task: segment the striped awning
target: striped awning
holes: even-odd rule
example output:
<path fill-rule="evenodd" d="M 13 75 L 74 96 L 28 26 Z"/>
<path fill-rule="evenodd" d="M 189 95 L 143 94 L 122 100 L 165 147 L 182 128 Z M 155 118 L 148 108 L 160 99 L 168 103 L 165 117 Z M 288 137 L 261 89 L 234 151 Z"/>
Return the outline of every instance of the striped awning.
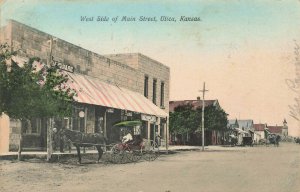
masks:
<path fill-rule="evenodd" d="M 69 77 L 69 86 L 77 91 L 77 96 L 74 98 L 77 102 L 108 107 L 136 112 L 149 115 L 154 115 L 158 117 L 167 117 L 169 113 L 167 113 L 155 105 L 141 94 L 136 92 L 131 91 L 127 89 L 112 85 L 99 80 L 99 79 L 84 75 L 73 73 L 68 73 Z"/>

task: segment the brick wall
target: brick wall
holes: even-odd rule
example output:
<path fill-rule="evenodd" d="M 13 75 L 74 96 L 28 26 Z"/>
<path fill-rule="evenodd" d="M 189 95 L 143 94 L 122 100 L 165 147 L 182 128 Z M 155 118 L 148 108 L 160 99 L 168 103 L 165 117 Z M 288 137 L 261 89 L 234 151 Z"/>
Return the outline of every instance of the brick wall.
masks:
<path fill-rule="evenodd" d="M 138 92 L 144 95 L 144 79 L 146 74 L 149 78 L 148 83 L 148 99 L 152 101 L 153 97 L 153 80 L 155 79 L 157 80 L 156 97 L 156 105 L 160 107 L 161 91 L 161 82 L 165 83 L 164 84 L 164 109 L 168 114 L 169 110 L 169 92 L 170 72 L 170 68 L 164 65 L 159 62 L 139 53 L 131 53 L 127 54 L 111 54 L 106 56 L 121 63 L 124 63 L 137 69 L 138 73 L 137 72 L 138 77 L 137 82 L 138 88 L 137 92 Z"/>
<path fill-rule="evenodd" d="M 54 39 L 52 49 L 52 55 L 55 60 L 73 66 L 76 72 L 96 77 L 104 81 L 135 91 L 139 90 L 137 81 L 138 71 L 132 67 L 118 62 L 70 43 L 58 38 L 53 37 Z M 15 21 L 11 21 L 12 36 L 11 40 L 14 50 L 23 50 L 30 57 L 40 57 L 44 63 L 46 63 L 50 53 L 50 45 L 49 41 L 52 36 L 50 35 L 17 22 Z"/>
<path fill-rule="evenodd" d="M 30 57 L 40 57 L 44 63 L 46 63 L 50 52 L 50 45 L 49 41 L 52 36 L 55 39 L 52 47 L 52 55 L 54 59 L 63 63 L 73 66 L 76 72 L 99 78 L 100 80 L 144 94 L 144 76 L 149 75 L 149 100 L 152 100 L 152 84 L 153 78 L 157 79 L 157 103 L 159 107 L 160 95 L 160 84 L 162 80 L 165 84 L 165 102 L 166 112 L 168 112 L 169 92 L 169 84 L 170 68 L 144 55 L 138 53 L 130 54 L 117 54 L 104 56 L 90 51 L 83 48 L 60 39 L 38 30 L 15 21 L 11 20 L 8 26 L 4 29 L 5 33 L 2 38 L 12 43 L 13 48 L 16 50 L 20 49 Z"/>

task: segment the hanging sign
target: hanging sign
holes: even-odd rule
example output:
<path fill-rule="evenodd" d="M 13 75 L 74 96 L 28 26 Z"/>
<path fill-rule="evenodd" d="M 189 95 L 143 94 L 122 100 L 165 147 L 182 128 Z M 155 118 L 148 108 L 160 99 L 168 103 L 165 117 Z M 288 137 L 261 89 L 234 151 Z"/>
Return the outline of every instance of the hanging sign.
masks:
<path fill-rule="evenodd" d="M 110 113 L 114 113 L 114 109 L 113 108 L 109 108 L 105 110 L 107 111 L 106 112 Z"/>
<path fill-rule="evenodd" d="M 131 117 L 132 117 L 132 112 L 126 112 L 126 116 Z"/>
<path fill-rule="evenodd" d="M 145 115 L 143 114 L 142 113 L 141 118 L 143 121 L 156 122 L 156 117 L 155 116 Z"/>
<path fill-rule="evenodd" d="M 79 117 L 83 118 L 85 115 L 84 111 L 80 111 L 79 113 Z"/>

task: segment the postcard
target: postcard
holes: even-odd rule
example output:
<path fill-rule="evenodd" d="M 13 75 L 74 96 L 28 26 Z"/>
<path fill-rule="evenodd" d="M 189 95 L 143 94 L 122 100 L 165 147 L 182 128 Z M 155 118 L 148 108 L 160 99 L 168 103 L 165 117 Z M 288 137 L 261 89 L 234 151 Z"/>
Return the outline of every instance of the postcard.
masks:
<path fill-rule="evenodd" d="M 260 1 L 234 0 L 230 1 L 218 0 L 159 1 L 109 0 L 44 0 L 1 0 L 0 5 L 0 93 L 0 191 L 113 191 L 160 192 L 201 191 L 206 192 L 231 191 L 300 191 L 299 179 L 300 119 L 300 0 L 268 0 Z"/>

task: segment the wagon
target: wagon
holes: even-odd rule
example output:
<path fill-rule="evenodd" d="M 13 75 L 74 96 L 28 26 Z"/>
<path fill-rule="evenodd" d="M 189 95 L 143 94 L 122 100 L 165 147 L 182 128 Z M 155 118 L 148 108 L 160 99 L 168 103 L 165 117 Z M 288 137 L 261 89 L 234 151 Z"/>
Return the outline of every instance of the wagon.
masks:
<path fill-rule="evenodd" d="M 146 160 L 151 161 L 155 160 L 159 155 L 159 147 L 157 143 L 158 142 L 152 141 L 154 140 L 142 139 L 139 135 L 134 137 L 132 141 L 124 143 L 119 143 L 112 145 L 111 144 L 111 149 L 109 152 L 111 157 L 110 160 L 113 163 L 118 163 L 116 164 L 123 163 L 136 162 L 142 159 Z M 141 121 L 124 121 L 119 123 L 114 125 L 114 126 L 118 127 L 122 126 L 129 127 L 133 127 L 139 125 L 141 125 Z"/>
<path fill-rule="evenodd" d="M 242 145 L 244 146 L 248 145 L 252 147 L 253 145 L 253 141 L 252 137 L 246 136 L 244 138 L 243 136 Z"/>

